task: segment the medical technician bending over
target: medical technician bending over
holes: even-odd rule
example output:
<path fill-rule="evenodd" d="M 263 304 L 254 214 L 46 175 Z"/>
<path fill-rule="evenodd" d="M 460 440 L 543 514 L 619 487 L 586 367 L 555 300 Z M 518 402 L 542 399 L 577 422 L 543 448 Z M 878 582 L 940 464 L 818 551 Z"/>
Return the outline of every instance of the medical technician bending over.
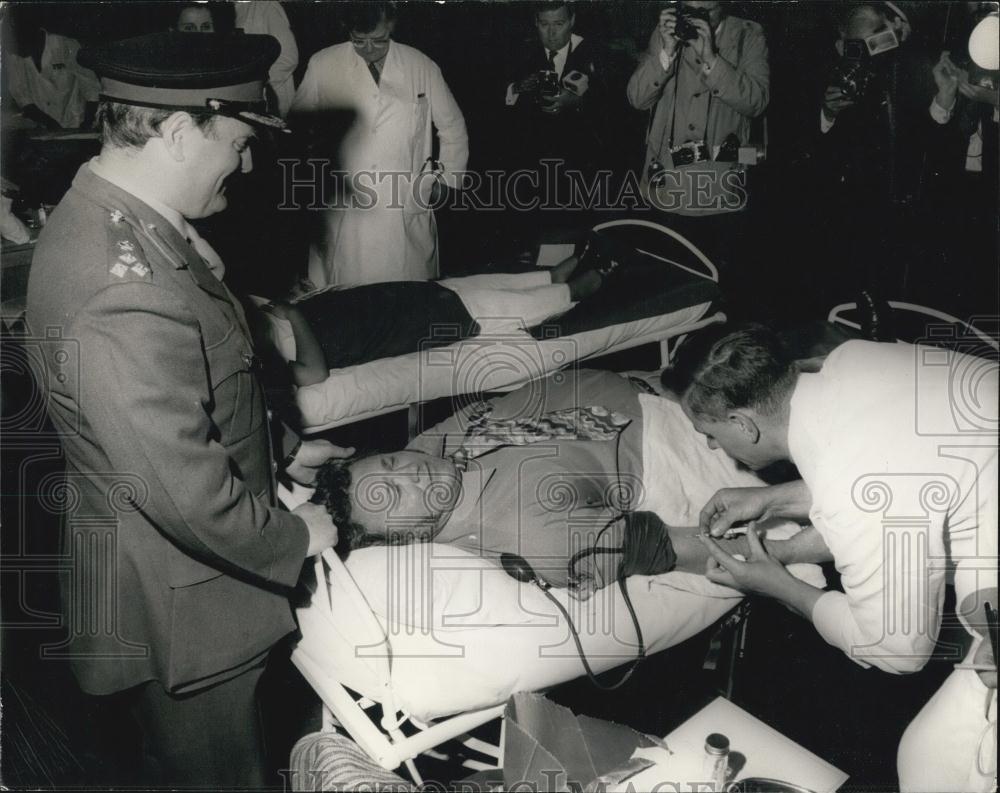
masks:
<path fill-rule="evenodd" d="M 997 602 L 997 365 L 989 361 L 932 347 L 850 341 L 833 350 L 817 373 L 798 372 L 773 333 L 760 326 L 749 325 L 694 341 L 680 356 L 667 385 L 682 396 L 682 407 L 696 429 L 735 459 L 756 471 L 782 459 L 795 463 L 803 479 L 774 487 L 722 490 L 709 500 L 701 515 L 702 528 L 719 537 L 736 522 L 774 515 L 811 522 L 813 526 L 787 542 L 797 549 L 790 559 L 786 544 L 781 561 L 834 561 L 842 577 L 843 592 L 824 592 L 791 577 L 750 531 L 751 557 L 745 562 L 731 557 L 709 537 L 703 538 L 712 555 L 707 572 L 712 580 L 778 599 L 812 621 L 822 636 L 858 663 L 894 673 L 916 672 L 929 660 L 939 631 L 946 580 L 954 575 L 960 618 L 974 640 L 967 662 L 996 669 L 985 630 L 985 602 Z M 900 748 L 900 782 L 903 790 L 989 790 L 996 760 L 980 756 L 995 751 L 990 722 L 995 726 L 995 674 L 981 676 L 963 663 L 910 726 Z"/>

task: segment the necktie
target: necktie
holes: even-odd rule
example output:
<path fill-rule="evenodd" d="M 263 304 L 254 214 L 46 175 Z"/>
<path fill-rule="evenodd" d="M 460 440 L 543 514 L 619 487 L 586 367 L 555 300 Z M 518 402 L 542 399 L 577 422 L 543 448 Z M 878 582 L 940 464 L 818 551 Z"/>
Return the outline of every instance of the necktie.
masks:
<path fill-rule="evenodd" d="M 555 440 L 587 440 L 602 441 L 615 439 L 632 420 L 627 417 L 599 405 L 569 408 L 547 412 L 536 418 L 522 418 L 498 419 L 492 418 L 493 406 L 486 403 L 479 403 L 472 410 L 468 418 L 468 428 L 461 445 L 451 456 L 457 467 L 465 469 L 468 461 L 502 446 L 520 446 Z"/>
<path fill-rule="evenodd" d="M 558 52 L 554 50 L 548 50 L 548 61 L 549 65 L 548 67 L 550 71 L 558 72 L 555 61 L 555 58 Z"/>
<path fill-rule="evenodd" d="M 368 67 L 371 74 L 377 86 L 380 82 L 380 71 L 378 65 L 374 62 L 368 62 Z"/>
<path fill-rule="evenodd" d="M 210 245 L 185 219 L 183 233 L 187 241 L 201 257 L 210 271 L 219 281 L 223 280 L 225 273 L 225 266 L 218 254 Z"/>

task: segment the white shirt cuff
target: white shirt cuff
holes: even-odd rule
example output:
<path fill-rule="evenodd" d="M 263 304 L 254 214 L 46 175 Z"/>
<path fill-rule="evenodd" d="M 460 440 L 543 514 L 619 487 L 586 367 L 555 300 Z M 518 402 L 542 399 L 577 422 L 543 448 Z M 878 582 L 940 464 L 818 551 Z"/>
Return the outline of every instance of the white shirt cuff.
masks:
<path fill-rule="evenodd" d="M 661 48 L 658 54 L 660 64 L 665 71 L 669 70 L 673 61 L 676 56 L 676 52 L 672 55 L 668 55 L 665 50 Z"/>
<path fill-rule="evenodd" d="M 951 109 L 945 108 L 937 102 L 937 97 L 935 96 L 929 108 L 930 114 L 933 120 L 940 124 L 946 124 L 951 118 L 954 107 L 954 103 Z"/>
<path fill-rule="evenodd" d="M 828 119 L 822 108 L 821 107 L 820 114 L 820 128 L 822 133 L 825 134 L 833 127 L 835 122 Z"/>

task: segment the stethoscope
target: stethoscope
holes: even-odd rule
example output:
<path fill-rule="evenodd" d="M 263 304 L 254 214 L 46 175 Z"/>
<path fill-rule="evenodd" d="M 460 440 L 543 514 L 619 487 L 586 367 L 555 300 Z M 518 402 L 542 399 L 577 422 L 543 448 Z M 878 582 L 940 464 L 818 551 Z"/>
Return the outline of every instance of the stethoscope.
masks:
<path fill-rule="evenodd" d="M 599 544 L 604 534 L 619 521 L 626 519 L 626 511 L 617 511 L 598 533 L 592 546 L 576 552 L 568 561 L 568 571 L 571 578 L 576 576 L 576 564 L 586 556 L 620 552 L 624 555 L 618 566 L 617 584 L 632 621 L 637 635 L 638 649 L 637 655 L 617 681 L 609 685 L 600 682 L 589 663 L 576 627 L 567 609 L 551 592 L 551 585 L 539 577 L 528 562 L 517 554 L 509 552 L 500 553 L 501 566 L 511 577 L 523 583 L 535 585 L 558 609 L 566 621 L 587 677 L 599 689 L 612 692 L 625 684 L 645 657 L 645 644 L 640 624 L 625 583 L 624 566 L 625 561 L 624 548 L 601 548 Z M 616 475 L 619 493 L 625 492 L 622 488 L 621 472 L 618 464 L 621 438 L 620 432 L 616 440 L 615 458 L 616 462 Z"/>

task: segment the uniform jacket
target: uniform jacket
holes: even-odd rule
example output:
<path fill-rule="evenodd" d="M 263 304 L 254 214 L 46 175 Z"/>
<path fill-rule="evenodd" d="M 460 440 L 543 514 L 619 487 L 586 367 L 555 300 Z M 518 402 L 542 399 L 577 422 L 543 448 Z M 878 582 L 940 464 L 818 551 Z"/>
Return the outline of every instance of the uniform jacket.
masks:
<path fill-rule="evenodd" d="M 67 465 L 64 506 L 66 553 L 72 565 L 63 593 L 70 636 L 66 647 L 83 690 L 101 695 L 154 679 L 175 690 L 202 686 L 239 672 L 294 628 L 286 591 L 297 582 L 309 538 L 302 519 L 276 508 L 266 412 L 244 316 L 229 292 L 170 223 L 134 196 L 100 178 L 85 164 L 40 237 L 30 274 L 27 309 L 28 325 L 45 337 L 46 387 L 50 417 L 62 439 Z"/>
<path fill-rule="evenodd" d="M 763 114 L 769 101 L 769 74 L 768 51 L 763 31 L 759 24 L 736 17 L 725 17 L 715 39 L 719 56 L 713 69 L 706 74 L 691 47 L 683 47 L 666 73 L 659 59 L 661 44 L 658 29 L 652 32 L 649 46 L 628 83 L 627 93 L 630 104 L 638 110 L 654 109 L 646 140 L 647 148 L 643 174 L 644 182 L 650 161 L 654 158 L 669 169 L 672 163 L 670 155 L 672 127 L 674 147 L 689 141 L 703 141 L 714 153 L 730 133 L 735 133 L 743 144 L 749 143 L 751 120 Z"/>
<path fill-rule="evenodd" d="M 466 168 L 469 151 L 465 120 L 437 65 L 417 49 L 392 41 L 377 85 L 366 64 L 349 41 L 321 50 L 312 57 L 292 105 L 293 114 L 346 109 L 355 113 L 353 124 L 341 146 L 341 161 L 348 174 L 370 173 L 360 191 L 377 195 L 377 204 L 363 208 L 328 209 L 323 239 L 311 254 L 310 276 L 317 285 L 331 284 L 348 285 L 396 280 L 425 280 L 438 276 L 437 228 L 426 198 L 417 201 L 413 190 L 422 188 L 429 193 L 431 182 L 425 178 L 414 187 L 415 177 L 425 168 L 432 151 L 434 127 L 440 142 L 439 159 L 446 183 L 455 184 L 456 173 Z"/>

